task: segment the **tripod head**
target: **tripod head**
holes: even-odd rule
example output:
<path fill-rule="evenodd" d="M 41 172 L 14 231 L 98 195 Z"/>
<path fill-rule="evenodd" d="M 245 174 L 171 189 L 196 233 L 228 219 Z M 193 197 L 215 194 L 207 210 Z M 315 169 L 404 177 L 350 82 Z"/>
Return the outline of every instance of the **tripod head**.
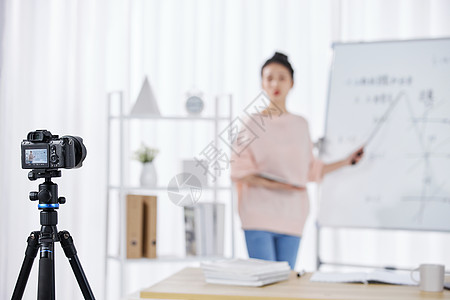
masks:
<path fill-rule="evenodd" d="M 40 178 L 49 178 L 51 179 L 53 177 L 61 177 L 61 171 L 56 169 L 49 169 L 51 170 L 46 169 L 42 170 L 43 169 L 32 169 L 28 174 L 28 178 L 30 181 L 34 181 Z"/>
<path fill-rule="evenodd" d="M 39 192 L 33 191 L 29 193 L 29 198 L 31 201 L 35 201 L 39 200 L 38 208 L 45 210 L 51 210 L 59 208 L 59 204 L 64 204 L 67 200 L 63 197 L 58 197 L 58 188 L 57 184 L 52 182 L 51 179 L 53 177 L 61 177 L 61 171 L 52 169 L 51 170 L 43 169 L 34 169 L 29 172 L 28 175 L 29 180 L 33 181 L 39 178 L 45 178 L 45 181 L 39 185 Z"/>

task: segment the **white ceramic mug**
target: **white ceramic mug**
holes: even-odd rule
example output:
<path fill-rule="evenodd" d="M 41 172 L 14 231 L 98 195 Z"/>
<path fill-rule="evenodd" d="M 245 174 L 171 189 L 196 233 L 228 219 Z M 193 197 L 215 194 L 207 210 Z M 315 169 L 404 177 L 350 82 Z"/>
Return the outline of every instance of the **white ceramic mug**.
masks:
<path fill-rule="evenodd" d="M 418 283 L 421 291 L 430 292 L 443 292 L 444 280 L 445 266 L 438 264 L 422 264 L 411 272 L 411 278 L 414 282 Z M 420 279 L 418 280 L 414 278 L 414 273 L 418 271 L 419 273 Z"/>

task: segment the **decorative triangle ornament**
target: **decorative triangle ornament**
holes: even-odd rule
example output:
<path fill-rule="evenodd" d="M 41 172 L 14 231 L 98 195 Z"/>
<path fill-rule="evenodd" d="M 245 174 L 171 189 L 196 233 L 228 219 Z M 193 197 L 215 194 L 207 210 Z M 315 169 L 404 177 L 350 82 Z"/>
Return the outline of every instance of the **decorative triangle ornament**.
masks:
<path fill-rule="evenodd" d="M 147 76 L 146 76 L 142 85 L 140 92 L 136 101 L 130 113 L 130 115 L 134 116 L 139 115 L 150 115 L 159 116 L 161 115 L 158 107 L 157 102 L 152 90 L 149 82 Z"/>

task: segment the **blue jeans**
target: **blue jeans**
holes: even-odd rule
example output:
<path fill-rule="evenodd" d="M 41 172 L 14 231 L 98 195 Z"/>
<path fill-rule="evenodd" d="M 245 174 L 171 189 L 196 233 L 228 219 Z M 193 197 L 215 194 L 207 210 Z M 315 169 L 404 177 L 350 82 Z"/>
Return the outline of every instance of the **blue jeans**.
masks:
<path fill-rule="evenodd" d="M 253 230 L 244 230 L 248 253 L 250 258 L 254 258 L 259 259 L 275 261 L 287 261 L 292 269 L 294 269 L 301 237 L 275 233 L 267 231 Z"/>

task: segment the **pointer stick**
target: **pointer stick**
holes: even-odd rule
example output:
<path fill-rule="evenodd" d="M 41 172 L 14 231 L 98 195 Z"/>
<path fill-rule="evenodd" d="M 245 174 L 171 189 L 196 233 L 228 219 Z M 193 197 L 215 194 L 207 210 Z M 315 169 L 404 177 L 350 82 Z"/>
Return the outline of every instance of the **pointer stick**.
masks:
<path fill-rule="evenodd" d="M 367 141 L 363 144 L 363 148 L 367 146 L 370 142 L 376 135 L 382 126 L 385 122 L 392 111 L 401 98 L 402 95 L 404 95 L 404 92 L 400 92 L 397 96 L 396 98 L 390 105 L 386 111 L 377 123 L 374 129 L 366 140 Z M 362 150 L 357 153 L 356 154 L 357 158 L 363 154 L 363 150 Z M 356 160 L 355 158 L 351 160 L 352 165 L 356 164 Z"/>
<path fill-rule="evenodd" d="M 404 95 L 404 92 L 400 92 L 397 96 L 396 98 L 391 104 L 383 115 L 379 120 L 373 131 L 371 133 L 364 144 L 366 147 L 375 136 L 378 132 L 382 126 L 388 118 L 389 115 L 397 104 L 401 98 L 402 95 Z"/>

